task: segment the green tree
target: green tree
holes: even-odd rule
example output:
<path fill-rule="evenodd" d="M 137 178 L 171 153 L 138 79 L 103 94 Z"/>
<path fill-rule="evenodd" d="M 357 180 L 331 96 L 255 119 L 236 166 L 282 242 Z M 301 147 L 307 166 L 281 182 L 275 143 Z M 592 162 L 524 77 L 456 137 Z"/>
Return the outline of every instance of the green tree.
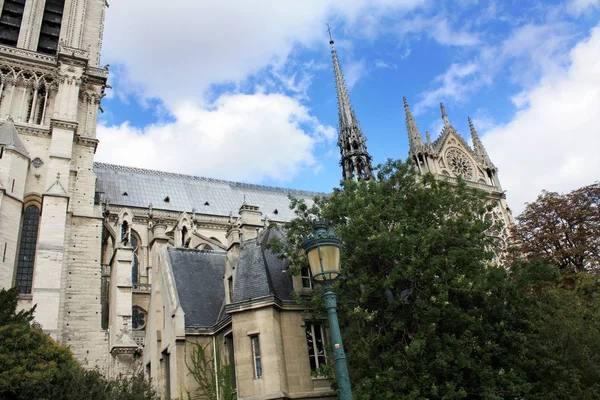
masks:
<path fill-rule="evenodd" d="M 216 400 L 221 397 L 224 400 L 232 400 L 236 399 L 235 390 L 233 383 L 232 366 L 227 364 L 222 363 L 220 355 L 218 351 L 216 353 L 216 363 L 214 358 L 206 356 L 207 352 L 210 353 L 210 344 L 203 346 L 196 342 L 187 341 L 185 362 L 188 370 L 188 374 L 195 380 L 197 387 L 191 392 L 186 390 L 188 400 Z M 220 396 L 216 395 L 218 390 Z M 189 358 L 187 352 L 189 348 Z"/>
<path fill-rule="evenodd" d="M 35 311 L 35 306 L 29 310 L 16 311 L 17 309 L 19 297 L 19 289 L 15 287 L 8 290 L 2 289 L 0 291 L 0 327 L 9 324 L 30 324 L 33 320 L 33 315 Z"/>
<path fill-rule="evenodd" d="M 600 267 L 600 183 L 595 183 L 565 194 L 543 191 L 535 202 L 528 203 L 525 209 L 517 218 L 517 223 L 514 227 L 513 234 L 523 254 L 530 258 L 539 258 L 559 268 L 564 278 L 572 278 L 577 274 L 585 272 L 596 272 Z"/>
<path fill-rule="evenodd" d="M 77 363 L 69 349 L 57 343 L 42 331 L 31 326 L 34 309 L 16 312 L 19 292 L 15 289 L 0 291 L 0 399 L 15 400 L 78 400 L 82 399 L 103 400 L 159 400 L 157 395 L 148 379 L 141 374 L 115 379 L 107 379 L 98 370 L 86 370 Z"/>
<path fill-rule="evenodd" d="M 345 279 L 336 282 L 335 289 L 339 296 L 339 314 L 355 397 L 362 399 L 516 399 L 553 394 L 557 398 L 567 390 L 580 387 L 591 378 L 600 378 L 597 368 L 592 368 L 582 381 L 582 372 L 590 363 L 573 363 L 565 367 L 556 364 L 568 359 L 556 356 L 548 364 L 544 358 L 557 348 L 551 330 L 560 322 L 549 317 L 560 314 L 564 338 L 583 329 L 582 309 L 573 307 L 577 298 L 567 299 L 556 291 L 557 268 L 537 262 L 525 262 L 510 270 L 493 262 L 495 255 L 494 243 L 485 233 L 490 227 L 483 217 L 490 205 L 485 194 L 469 189 L 464 183 L 454 186 L 438 181 L 432 175 L 417 176 L 411 164 L 390 161 L 378 169 L 377 180 L 369 182 L 343 182 L 343 188 L 309 206 L 299 201 L 292 202 L 297 218 L 286 225 L 286 243 L 272 243 L 272 247 L 290 261 L 292 272 L 307 264 L 300 250 L 300 234 L 309 231 L 311 218 L 325 217 L 343 238 L 342 265 Z M 559 376 L 562 382 L 544 388 L 544 382 Z M 312 304 L 319 311 L 318 289 Z M 587 350 L 581 350 L 575 358 L 582 359 Z M 569 338 L 574 347 L 580 338 Z M 592 341 L 591 334 L 583 337 Z"/>

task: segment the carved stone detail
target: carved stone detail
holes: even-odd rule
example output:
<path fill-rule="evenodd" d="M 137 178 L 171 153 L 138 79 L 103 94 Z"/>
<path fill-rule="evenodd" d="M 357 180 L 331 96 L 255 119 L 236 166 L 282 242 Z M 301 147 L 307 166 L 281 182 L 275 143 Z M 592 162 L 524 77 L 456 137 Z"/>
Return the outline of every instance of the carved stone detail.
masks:
<path fill-rule="evenodd" d="M 14 47 L 2 45 L 0 45 L 0 54 L 6 54 L 10 56 L 15 56 L 24 58 L 32 61 L 43 62 L 50 64 L 56 64 L 57 57 L 53 56 L 44 54 L 32 51 Z"/>

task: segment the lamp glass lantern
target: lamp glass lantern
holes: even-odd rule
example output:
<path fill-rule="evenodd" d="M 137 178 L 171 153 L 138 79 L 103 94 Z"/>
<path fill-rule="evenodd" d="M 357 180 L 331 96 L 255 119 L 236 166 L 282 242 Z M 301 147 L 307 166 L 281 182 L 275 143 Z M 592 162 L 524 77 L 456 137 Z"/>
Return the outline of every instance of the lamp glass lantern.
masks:
<path fill-rule="evenodd" d="M 307 255 L 312 273 L 313 279 L 320 282 L 334 280 L 340 276 L 340 253 L 341 241 L 338 235 L 323 220 L 319 220 L 313 223 L 313 231 L 310 235 L 305 235 L 302 245 Z"/>

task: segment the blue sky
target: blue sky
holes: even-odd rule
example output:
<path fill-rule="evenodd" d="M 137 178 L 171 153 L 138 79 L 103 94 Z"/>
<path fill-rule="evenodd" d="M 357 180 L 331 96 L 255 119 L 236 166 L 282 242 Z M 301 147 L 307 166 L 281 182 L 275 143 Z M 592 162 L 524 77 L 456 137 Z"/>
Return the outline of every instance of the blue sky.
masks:
<path fill-rule="evenodd" d="M 220 1 L 172 0 L 167 4 L 157 0 L 114 2 L 107 11 L 102 63 L 110 63 L 110 86 L 99 121 L 97 160 L 132 166 L 325 192 L 338 185 L 341 174 L 336 144 L 337 106 L 326 26 L 329 22 L 354 109 L 368 140 L 368 148 L 376 163 L 407 156 L 408 149 L 402 96 L 406 96 L 422 134 L 428 129 L 434 139 L 442 127 L 438 103 L 444 102 L 452 124 L 463 134 L 468 134 L 467 116 L 471 117 L 500 173 L 500 179 L 513 209 L 519 212 L 526 201 L 533 201 L 542 189 L 568 191 L 598 179 L 600 138 L 597 117 L 600 104 L 600 0 L 539 1 L 429 0 L 392 0 Z"/>

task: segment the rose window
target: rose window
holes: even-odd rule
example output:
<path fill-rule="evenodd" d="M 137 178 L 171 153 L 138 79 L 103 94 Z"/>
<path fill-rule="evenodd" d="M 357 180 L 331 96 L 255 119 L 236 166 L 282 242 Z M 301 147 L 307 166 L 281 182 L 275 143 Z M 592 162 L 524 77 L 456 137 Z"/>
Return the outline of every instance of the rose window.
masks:
<path fill-rule="evenodd" d="M 146 324 L 147 315 L 145 311 L 141 308 L 137 306 L 134 306 L 132 310 L 132 321 L 133 329 L 136 330 L 140 330 L 145 328 Z"/>
<path fill-rule="evenodd" d="M 473 180 L 474 176 L 474 166 L 472 162 L 466 154 L 461 151 L 457 149 L 451 149 L 446 152 L 446 159 L 448 163 L 450 169 L 455 175 L 459 175 L 468 180 Z"/>

